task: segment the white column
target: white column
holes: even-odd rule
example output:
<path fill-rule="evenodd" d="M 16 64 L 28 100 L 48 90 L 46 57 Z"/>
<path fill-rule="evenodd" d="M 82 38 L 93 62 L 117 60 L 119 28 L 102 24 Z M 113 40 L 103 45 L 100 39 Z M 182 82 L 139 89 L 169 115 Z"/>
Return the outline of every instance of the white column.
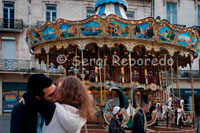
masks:
<path fill-rule="evenodd" d="M 2 96 L 2 75 L 0 75 L 0 115 L 2 115 L 2 109 L 3 111 L 2 104 L 3 104 L 2 99 L 3 101 Z"/>
<path fill-rule="evenodd" d="M 192 111 L 192 96 L 189 96 L 188 105 L 188 110 L 191 111 Z"/>

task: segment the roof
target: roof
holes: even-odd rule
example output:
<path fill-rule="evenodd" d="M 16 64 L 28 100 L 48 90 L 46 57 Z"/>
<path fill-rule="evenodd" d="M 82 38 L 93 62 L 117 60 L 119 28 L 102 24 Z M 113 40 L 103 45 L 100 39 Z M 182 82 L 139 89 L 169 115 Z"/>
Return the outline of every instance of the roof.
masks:
<path fill-rule="evenodd" d="M 123 5 L 126 11 L 128 6 L 128 5 L 126 0 L 97 0 L 95 5 L 95 9 L 96 11 L 98 7 L 102 5 L 108 3 L 112 3 L 110 2 L 114 3 L 118 3 Z"/>

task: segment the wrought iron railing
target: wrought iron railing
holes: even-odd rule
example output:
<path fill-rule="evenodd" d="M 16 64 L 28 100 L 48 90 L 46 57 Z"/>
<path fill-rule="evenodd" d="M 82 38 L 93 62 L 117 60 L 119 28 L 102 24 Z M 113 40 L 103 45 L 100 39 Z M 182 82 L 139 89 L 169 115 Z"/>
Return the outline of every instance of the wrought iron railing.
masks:
<path fill-rule="evenodd" d="M 27 60 L 11 59 L 0 59 L 0 71 L 4 71 L 19 72 L 45 72 L 43 73 L 47 72 L 47 70 L 45 66 L 45 65 L 44 63 L 44 67 L 39 68 L 35 63 L 36 62 L 31 60 Z M 49 68 L 49 72 L 55 74 L 63 74 L 64 72 L 64 70 L 62 69 L 57 69 L 52 65 L 50 65 Z"/>
<path fill-rule="evenodd" d="M 23 28 L 23 20 L 21 19 L 12 19 L 4 18 L 0 18 L 0 28 L 11 29 L 15 29 L 22 30 Z"/>
<path fill-rule="evenodd" d="M 198 31 L 200 35 L 200 26 L 191 26 L 195 29 L 198 30 Z"/>
<path fill-rule="evenodd" d="M 46 22 L 47 21 L 37 21 L 37 28 L 39 28 L 43 26 Z"/>
<path fill-rule="evenodd" d="M 177 72 L 173 72 L 173 77 L 176 78 L 190 78 L 190 70 L 179 70 L 179 74 L 177 76 Z M 193 78 L 200 78 L 200 70 L 192 70 L 192 74 Z M 171 71 L 168 71 L 166 74 L 164 71 L 163 76 L 165 77 L 169 77 L 170 79 L 171 75 Z"/>

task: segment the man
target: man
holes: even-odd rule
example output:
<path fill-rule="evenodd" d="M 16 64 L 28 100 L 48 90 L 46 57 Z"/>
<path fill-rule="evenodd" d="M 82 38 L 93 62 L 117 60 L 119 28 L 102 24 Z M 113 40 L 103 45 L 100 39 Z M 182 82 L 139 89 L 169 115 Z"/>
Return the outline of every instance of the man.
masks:
<path fill-rule="evenodd" d="M 132 133 L 146 133 L 147 128 L 147 124 L 146 117 L 145 113 L 149 112 L 150 108 L 150 106 L 148 104 L 144 103 L 137 113 L 136 113 L 134 117 L 132 129 Z"/>
<path fill-rule="evenodd" d="M 52 103 L 56 102 L 58 96 L 56 92 L 57 89 L 52 80 L 44 75 L 45 74 L 36 74 L 29 77 L 27 85 L 28 93 L 25 93 L 26 97 L 30 98 L 29 99 L 27 102 L 25 98 L 25 104 L 24 104 L 21 102 L 14 106 L 12 111 L 11 118 L 11 122 L 10 133 L 41 133 L 41 131 L 44 121 L 41 117 L 37 110 L 37 106 L 33 106 L 33 104 L 30 104 L 30 102 L 35 100 L 35 99 L 39 100 L 43 100 Z M 48 111 L 51 112 L 51 111 L 52 110 Z"/>
<path fill-rule="evenodd" d="M 109 133 L 124 133 L 124 131 L 121 127 L 119 120 L 118 116 L 119 118 L 119 114 L 120 116 L 122 114 L 121 109 L 120 107 L 116 106 L 115 106 L 113 110 L 113 116 L 110 123 L 109 128 Z"/>

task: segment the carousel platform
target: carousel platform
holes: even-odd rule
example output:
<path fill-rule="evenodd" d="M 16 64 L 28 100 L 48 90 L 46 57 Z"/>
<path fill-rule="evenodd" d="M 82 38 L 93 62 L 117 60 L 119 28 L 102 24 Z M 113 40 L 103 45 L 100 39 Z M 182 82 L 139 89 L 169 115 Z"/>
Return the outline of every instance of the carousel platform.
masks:
<path fill-rule="evenodd" d="M 148 131 L 146 132 L 151 133 L 197 133 L 197 128 L 195 127 L 196 128 L 190 127 L 184 127 L 181 129 L 177 127 L 173 128 L 174 127 L 167 127 L 163 125 L 163 126 L 148 127 Z M 108 126 L 102 125 L 91 124 L 87 124 L 87 127 L 88 133 L 108 133 Z M 85 133 L 85 128 L 82 128 L 81 133 Z M 126 133 L 131 133 L 131 130 L 126 130 L 125 129 Z"/>

